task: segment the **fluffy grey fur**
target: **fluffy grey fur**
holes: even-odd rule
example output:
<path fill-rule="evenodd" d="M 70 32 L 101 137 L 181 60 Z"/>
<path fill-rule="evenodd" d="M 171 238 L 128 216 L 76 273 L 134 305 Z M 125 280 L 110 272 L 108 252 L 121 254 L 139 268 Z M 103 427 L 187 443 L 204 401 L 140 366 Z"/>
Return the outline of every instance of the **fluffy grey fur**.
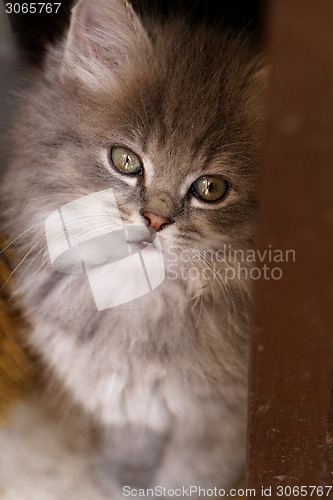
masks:
<path fill-rule="evenodd" d="M 226 282 L 223 278 L 226 269 L 236 265 L 235 259 L 213 257 L 224 244 L 242 250 L 252 248 L 258 176 L 257 168 L 262 112 L 263 77 L 260 58 L 247 38 L 201 24 L 189 26 L 184 20 L 174 19 L 160 25 L 146 18 L 144 26 L 124 0 L 82 0 L 75 9 L 67 40 L 49 52 L 44 70 L 34 78 L 21 103 L 15 122 L 13 158 L 4 186 L 6 232 L 17 254 L 16 286 L 31 325 L 28 343 L 84 414 L 90 414 L 103 437 L 103 446 L 96 461 L 99 477 L 113 499 L 122 498 L 122 484 L 146 487 L 157 484 L 171 488 L 196 484 L 202 487 L 229 487 L 241 474 L 245 453 L 248 342 L 251 302 L 251 282 L 241 276 Z M 128 304 L 97 312 L 90 293 L 79 274 L 69 277 L 52 269 L 45 242 L 44 221 L 51 212 L 71 200 L 112 187 L 124 222 L 145 226 L 144 212 L 154 212 L 173 221 L 159 233 L 168 273 L 163 283 L 152 292 Z M 223 175 L 230 187 L 228 196 L 218 203 L 205 203 L 190 193 L 190 186 L 197 178 L 206 175 Z M 130 149 L 142 159 L 144 172 L 140 177 L 121 173 L 110 165 L 110 147 L 120 145 Z M 96 218 L 96 227 L 107 223 L 112 230 L 112 210 L 105 204 L 105 213 Z M 200 270 L 194 279 L 179 274 L 185 252 L 188 259 L 185 268 Z M 168 270 L 169 255 L 176 256 L 176 273 Z M 221 272 L 210 279 L 202 271 L 207 268 Z M 110 283 L 110 290 L 124 285 Z"/>

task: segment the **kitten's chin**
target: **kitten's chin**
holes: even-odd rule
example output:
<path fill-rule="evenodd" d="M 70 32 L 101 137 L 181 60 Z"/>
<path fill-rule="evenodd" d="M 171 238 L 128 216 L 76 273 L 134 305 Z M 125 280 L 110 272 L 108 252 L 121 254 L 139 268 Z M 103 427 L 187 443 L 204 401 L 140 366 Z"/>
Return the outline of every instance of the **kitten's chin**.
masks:
<path fill-rule="evenodd" d="M 129 246 L 131 253 L 142 251 L 151 246 L 157 248 L 154 244 L 157 236 L 157 233 L 155 229 L 144 226 L 126 226 L 125 229 L 126 237 L 126 241 Z"/>

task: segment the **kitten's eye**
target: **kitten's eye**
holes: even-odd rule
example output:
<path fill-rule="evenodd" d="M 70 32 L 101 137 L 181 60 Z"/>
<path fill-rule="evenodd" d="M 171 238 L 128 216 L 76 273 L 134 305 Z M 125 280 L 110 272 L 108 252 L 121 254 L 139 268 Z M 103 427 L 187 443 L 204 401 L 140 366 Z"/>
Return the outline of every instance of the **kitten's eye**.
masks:
<path fill-rule="evenodd" d="M 192 192 L 202 200 L 209 202 L 214 202 L 220 200 L 225 196 L 228 191 L 229 187 L 227 182 L 220 177 L 216 176 L 204 176 L 195 181 L 190 188 Z"/>
<path fill-rule="evenodd" d="M 138 157 L 134 153 L 127 149 L 120 147 L 113 147 L 111 150 L 111 159 L 114 166 L 119 170 L 124 173 L 129 174 L 138 174 L 142 172 L 142 164 Z"/>

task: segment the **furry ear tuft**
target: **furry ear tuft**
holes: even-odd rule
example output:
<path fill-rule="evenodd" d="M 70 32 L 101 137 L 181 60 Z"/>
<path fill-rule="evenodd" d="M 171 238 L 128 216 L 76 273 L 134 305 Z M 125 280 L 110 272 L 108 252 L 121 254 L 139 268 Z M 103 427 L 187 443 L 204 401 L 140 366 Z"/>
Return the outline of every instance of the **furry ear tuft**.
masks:
<path fill-rule="evenodd" d="M 65 47 L 65 58 L 71 60 L 93 59 L 116 63 L 127 57 L 140 46 L 148 42 L 148 37 L 139 19 L 129 4 L 126 0 L 81 0 L 78 4 L 72 11 L 72 17 Z"/>

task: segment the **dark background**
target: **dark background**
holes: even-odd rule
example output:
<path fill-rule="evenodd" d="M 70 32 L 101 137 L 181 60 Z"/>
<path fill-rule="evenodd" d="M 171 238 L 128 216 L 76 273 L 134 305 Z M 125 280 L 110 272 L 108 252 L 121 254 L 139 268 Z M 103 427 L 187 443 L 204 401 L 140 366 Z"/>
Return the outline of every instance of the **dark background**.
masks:
<path fill-rule="evenodd" d="M 139 14 L 152 13 L 163 18 L 179 11 L 185 11 L 188 18 L 194 21 L 205 18 L 212 23 L 221 21 L 237 30 L 245 28 L 257 34 L 260 39 L 262 31 L 264 12 L 263 6 L 264 0 L 218 0 L 210 0 L 130 0 L 134 8 Z M 45 16 L 38 20 L 38 24 L 27 29 L 22 29 L 29 25 L 23 18 L 10 21 L 16 28 L 15 38 L 24 55 L 30 62 L 37 63 L 42 60 L 45 44 L 57 40 L 61 36 L 68 26 L 71 8 L 78 0 L 62 0 L 62 7 L 60 12 L 56 17 Z"/>

